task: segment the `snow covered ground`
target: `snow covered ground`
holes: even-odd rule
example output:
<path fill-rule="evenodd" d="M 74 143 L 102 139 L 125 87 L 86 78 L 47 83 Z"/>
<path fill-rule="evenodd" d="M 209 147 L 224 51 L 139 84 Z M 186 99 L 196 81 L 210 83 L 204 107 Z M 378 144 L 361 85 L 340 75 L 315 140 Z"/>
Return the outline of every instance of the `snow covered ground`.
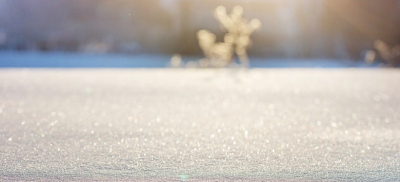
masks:
<path fill-rule="evenodd" d="M 164 180 L 189 181 L 253 180 L 258 181 L 272 180 L 329 181 L 400 181 L 400 71 L 395 69 L 252 69 L 247 71 L 229 70 L 169 69 L 0 69 L 0 181 L 31 180 L 73 180 L 77 181 L 88 180 L 141 180 L 160 181 Z"/>
<path fill-rule="evenodd" d="M 28 52 L 6 51 L 0 51 L 0 67 L 10 67 L 19 68 L 23 67 L 32 68 L 163 68 L 167 67 L 172 56 L 170 55 L 158 55 L 146 54 L 130 55 L 108 54 L 87 54 L 79 53 L 57 52 Z M 288 59 L 262 58 L 252 57 L 250 60 L 250 66 L 254 68 L 268 68 L 307 67 L 335 68 L 350 67 L 377 67 L 378 63 L 368 64 L 363 61 L 319 59 L 311 60 L 304 59 L 300 60 Z M 183 57 L 183 61 L 188 62 L 186 61 L 200 60 L 202 57 L 189 57 Z"/>

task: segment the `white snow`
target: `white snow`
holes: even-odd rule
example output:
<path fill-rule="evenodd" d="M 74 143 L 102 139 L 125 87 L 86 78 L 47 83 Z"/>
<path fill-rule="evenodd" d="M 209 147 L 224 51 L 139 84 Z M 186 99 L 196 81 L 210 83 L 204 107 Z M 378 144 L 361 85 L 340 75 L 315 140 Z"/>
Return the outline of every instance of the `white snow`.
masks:
<path fill-rule="evenodd" d="M 274 180 L 379 181 L 400 181 L 400 72 L 395 69 L 252 69 L 248 71 L 226 70 L 157 69 L 0 69 L 0 181 L 29 180 L 74 180 L 78 181 L 103 180 L 150 180 L 154 181 L 171 180 L 208 180 L 212 181 L 231 180 L 253 180 L 257 181 Z"/>

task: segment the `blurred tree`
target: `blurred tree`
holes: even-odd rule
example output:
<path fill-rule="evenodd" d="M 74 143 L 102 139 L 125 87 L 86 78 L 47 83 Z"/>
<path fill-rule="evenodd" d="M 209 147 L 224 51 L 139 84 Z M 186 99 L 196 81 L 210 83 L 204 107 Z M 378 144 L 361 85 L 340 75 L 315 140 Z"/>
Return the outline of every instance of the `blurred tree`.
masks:
<path fill-rule="evenodd" d="M 357 0 L 331 0 L 326 3 L 328 8 L 332 12 L 331 16 L 336 16 L 336 27 L 344 30 L 344 35 L 347 41 L 346 40 L 347 49 L 355 54 L 360 52 L 364 49 L 369 49 L 373 48 L 373 42 L 379 38 L 392 45 L 400 44 L 400 0 L 387 0 L 379 1 L 379 5 L 377 5 L 377 1 L 373 0 L 365 0 L 361 1 Z"/>

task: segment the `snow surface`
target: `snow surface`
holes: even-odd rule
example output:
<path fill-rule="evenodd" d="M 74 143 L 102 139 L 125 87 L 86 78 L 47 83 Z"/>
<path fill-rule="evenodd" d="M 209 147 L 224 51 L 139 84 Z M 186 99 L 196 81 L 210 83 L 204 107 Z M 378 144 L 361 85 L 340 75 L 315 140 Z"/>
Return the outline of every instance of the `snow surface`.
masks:
<path fill-rule="evenodd" d="M 231 70 L 165 69 L 50 69 L 0 69 L 0 181 L 29 180 L 73 180 L 77 181 L 104 180 L 148 180 L 152 181 L 175 180 L 201 181 L 242 180 L 264 181 L 268 180 L 335 181 L 400 181 L 400 71 L 395 69 L 256 69 L 246 71 Z"/>
<path fill-rule="evenodd" d="M 0 67 L 17 68 L 164 68 L 168 66 L 172 55 L 143 54 L 133 55 L 109 54 L 89 54 L 79 53 L 57 52 L 36 52 L 0 51 Z M 313 67 L 332 68 L 355 67 L 378 67 L 379 63 L 368 64 L 363 61 L 347 60 L 314 59 L 284 59 L 262 58 L 250 57 L 250 66 L 254 68 L 285 68 L 289 67 L 306 68 Z M 189 56 L 183 56 L 183 62 L 200 60 L 203 57 Z"/>

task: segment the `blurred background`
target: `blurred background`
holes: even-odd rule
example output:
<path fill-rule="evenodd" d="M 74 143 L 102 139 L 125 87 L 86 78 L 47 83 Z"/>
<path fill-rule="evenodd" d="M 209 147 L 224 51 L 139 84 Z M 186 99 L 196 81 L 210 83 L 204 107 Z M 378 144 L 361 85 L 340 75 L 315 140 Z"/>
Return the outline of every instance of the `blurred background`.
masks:
<path fill-rule="evenodd" d="M 244 8 L 244 17 L 248 19 L 259 18 L 262 24 L 262 29 L 252 35 L 253 44 L 249 51 L 249 56 L 261 59 L 325 59 L 363 61 L 367 52 L 375 49 L 374 44 L 375 40 L 383 40 L 390 48 L 400 44 L 400 0 L 244 0 L 94 0 L 0 0 L 0 52 L 0 64 L 7 66 L 4 62 L 12 60 L 12 56 L 3 52 L 12 51 L 14 57 L 16 51 L 59 52 L 136 55 L 140 54 L 163 55 L 170 55 L 177 53 L 187 56 L 201 57 L 202 53 L 197 41 L 196 32 L 201 29 L 206 29 L 216 34 L 219 41 L 223 41 L 223 36 L 226 32 L 221 31 L 219 23 L 212 15 L 217 6 L 224 5 L 229 11 L 238 4 Z"/>

